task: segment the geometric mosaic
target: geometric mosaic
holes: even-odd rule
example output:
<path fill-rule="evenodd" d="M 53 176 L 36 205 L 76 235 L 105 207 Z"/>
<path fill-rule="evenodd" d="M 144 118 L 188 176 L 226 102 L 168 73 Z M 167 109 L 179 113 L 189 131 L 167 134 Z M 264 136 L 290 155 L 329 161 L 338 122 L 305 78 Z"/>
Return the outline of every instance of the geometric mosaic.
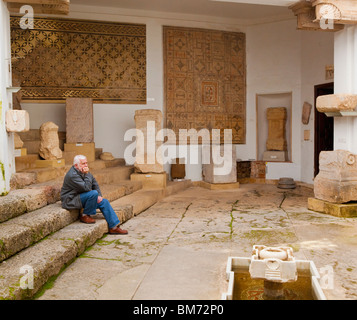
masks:
<path fill-rule="evenodd" d="M 64 102 L 67 97 L 92 98 L 94 102 L 107 103 L 146 104 L 146 29 L 145 25 L 52 18 L 34 18 L 34 29 L 21 29 L 19 16 L 12 16 L 10 20 L 11 30 L 11 45 L 13 86 L 21 86 L 22 101 L 33 102 Z"/>
<path fill-rule="evenodd" d="M 246 132 L 246 71 L 245 34 L 243 33 L 179 27 L 164 27 L 164 67 L 165 97 L 165 114 L 166 128 L 173 130 L 178 138 L 179 129 L 220 129 L 221 137 L 221 144 L 223 141 L 223 129 L 232 129 L 233 144 L 244 144 Z"/>

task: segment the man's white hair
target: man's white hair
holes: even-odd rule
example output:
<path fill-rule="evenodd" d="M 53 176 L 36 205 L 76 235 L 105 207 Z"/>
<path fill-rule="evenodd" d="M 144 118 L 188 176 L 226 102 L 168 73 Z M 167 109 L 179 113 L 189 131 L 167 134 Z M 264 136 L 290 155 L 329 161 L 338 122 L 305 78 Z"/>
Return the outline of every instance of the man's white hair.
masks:
<path fill-rule="evenodd" d="M 86 156 L 82 155 L 77 155 L 74 157 L 73 164 L 73 165 L 77 165 L 80 164 L 80 160 L 85 160 L 87 159 Z"/>

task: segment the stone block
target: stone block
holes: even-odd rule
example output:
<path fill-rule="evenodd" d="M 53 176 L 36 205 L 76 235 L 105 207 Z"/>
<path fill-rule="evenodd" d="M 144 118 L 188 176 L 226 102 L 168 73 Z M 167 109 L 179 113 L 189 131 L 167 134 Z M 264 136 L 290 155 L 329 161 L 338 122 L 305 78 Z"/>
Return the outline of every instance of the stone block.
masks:
<path fill-rule="evenodd" d="M 23 170 L 36 168 L 36 161 L 40 159 L 39 158 L 38 154 L 30 154 L 23 156 L 19 157 L 15 157 L 15 164 L 16 172 Z"/>
<path fill-rule="evenodd" d="M 25 110 L 7 110 L 6 113 L 6 130 L 9 132 L 22 132 L 29 131 L 30 127 L 29 113 Z"/>
<path fill-rule="evenodd" d="M 90 143 L 94 142 L 94 132 L 93 109 L 93 102 L 91 98 L 66 98 L 66 143 Z"/>
<path fill-rule="evenodd" d="M 63 159 L 58 159 L 54 160 L 36 160 L 36 167 L 39 168 L 49 168 L 60 167 L 64 167 L 65 165 L 65 160 Z"/>
<path fill-rule="evenodd" d="M 239 182 L 231 183 L 209 183 L 204 181 L 200 181 L 199 184 L 199 186 L 210 190 L 223 190 L 236 189 L 240 187 L 240 183 Z"/>
<path fill-rule="evenodd" d="M 210 183 L 236 183 L 237 181 L 236 149 L 234 145 L 232 145 L 231 152 L 225 152 L 225 147 L 217 145 L 212 145 L 212 151 L 210 160 L 210 164 L 203 164 L 202 169 L 203 181 Z M 218 159 L 218 154 L 219 156 L 222 159 Z"/>
<path fill-rule="evenodd" d="M 314 190 L 315 198 L 333 203 L 346 203 L 352 201 L 357 201 L 357 156 L 345 150 L 337 150 L 333 151 L 321 151 L 319 159 L 319 166 L 320 170 L 314 181 Z"/>
<path fill-rule="evenodd" d="M 265 151 L 263 154 L 263 161 L 278 162 L 284 162 L 288 160 L 287 151 Z"/>
<path fill-rule="evenodd" d="M 143 189 L 160 188 L 166 188 L 168 178 L 166 172 L 162 173 L 152 173 L 148 174 L 140 173 L 134 173 L 130 175 L 130 180 L 133 181 L 140 181 L 142 184 Z"/>
<path fill-rule="evenodd" d="M 332 215 L 338 217 L 349 218 L 353 217 L 357 217 L 357 203 L 337 204 L 314 198 L 308 198 L 308 208 L 309 210 L 327 214 Z"/>
<path fill-rule="evenodd" d="M 65 143 L 64 146 L 64 151 L 66 152 L 70 152 L 70 156 L 73 155 L 72 159 L 69 162 L 65 161 L 68 163 L 73 163 L 73 159 L 75 155 L 83 155 L 87 157 L 88 162 L 95 161 L 95 143 L 93 142 L 91 143 Z M 65 160 L 67 160 L 66 157 Z"/>
<path fill-rule="evenodd" d="M 319 112 L 328 113 L 341 112 L 347 112 L 356 111 L 357 103 L 357 95 L 345 94 L 332 94 L 330 95 L 324 95 L 318 97 L 316 103 L 316 107 Z"/>
<path fill-rule="evenodd" d="M 25 148 L 16 148 L 14 152 L 14 156 L 17 157 L 26 156 L 27 154 L 27 149 Z"/>

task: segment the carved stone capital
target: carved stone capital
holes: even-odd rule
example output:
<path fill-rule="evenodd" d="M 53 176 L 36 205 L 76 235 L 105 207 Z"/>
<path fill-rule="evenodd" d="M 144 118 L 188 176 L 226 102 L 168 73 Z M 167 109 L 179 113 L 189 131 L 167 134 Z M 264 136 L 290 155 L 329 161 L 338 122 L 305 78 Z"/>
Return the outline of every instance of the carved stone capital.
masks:
<path fill-rule="evenodd" d="M 316 21 L 326 20 L 328 19 L 333 20 L 334 23 L 339 24 L 357 24 L 357 6 L 355 0 L 311 0 L 312 5 L 315 9 Z"/>
<path fill-rule="evenodd" d="M 327 25 L 323 21 L 316 19 L 316 11 L 311 2 L 309 1 L 303 0 L 298 2 L 288 7 L 290 8 L 297 17 L 298 29 L 301 30 L 324 31 L 329 32 L 333 32 L 341 30 L 345 27 L 344 26 L 336 23 Z"/>

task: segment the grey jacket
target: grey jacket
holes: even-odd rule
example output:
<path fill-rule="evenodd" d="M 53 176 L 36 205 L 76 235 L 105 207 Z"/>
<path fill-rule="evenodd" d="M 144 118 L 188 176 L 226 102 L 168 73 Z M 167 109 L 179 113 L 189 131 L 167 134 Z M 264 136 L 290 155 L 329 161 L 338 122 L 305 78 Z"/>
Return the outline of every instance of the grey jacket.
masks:
<path fill-rule="evenodd" d="M 84 174 L 79 171 L 73 166 L 72 166 L 65 176 L 63 184 L 60 195 L 63 208 L 68 210 L 77 209 L 82 209 L 82 204 L 80 198 L 80 194 L 86 192 L 93 190 L 97 190 L 99 195 L 102 196 L 99 186 L 96 180 L 90 172 Z"/>

